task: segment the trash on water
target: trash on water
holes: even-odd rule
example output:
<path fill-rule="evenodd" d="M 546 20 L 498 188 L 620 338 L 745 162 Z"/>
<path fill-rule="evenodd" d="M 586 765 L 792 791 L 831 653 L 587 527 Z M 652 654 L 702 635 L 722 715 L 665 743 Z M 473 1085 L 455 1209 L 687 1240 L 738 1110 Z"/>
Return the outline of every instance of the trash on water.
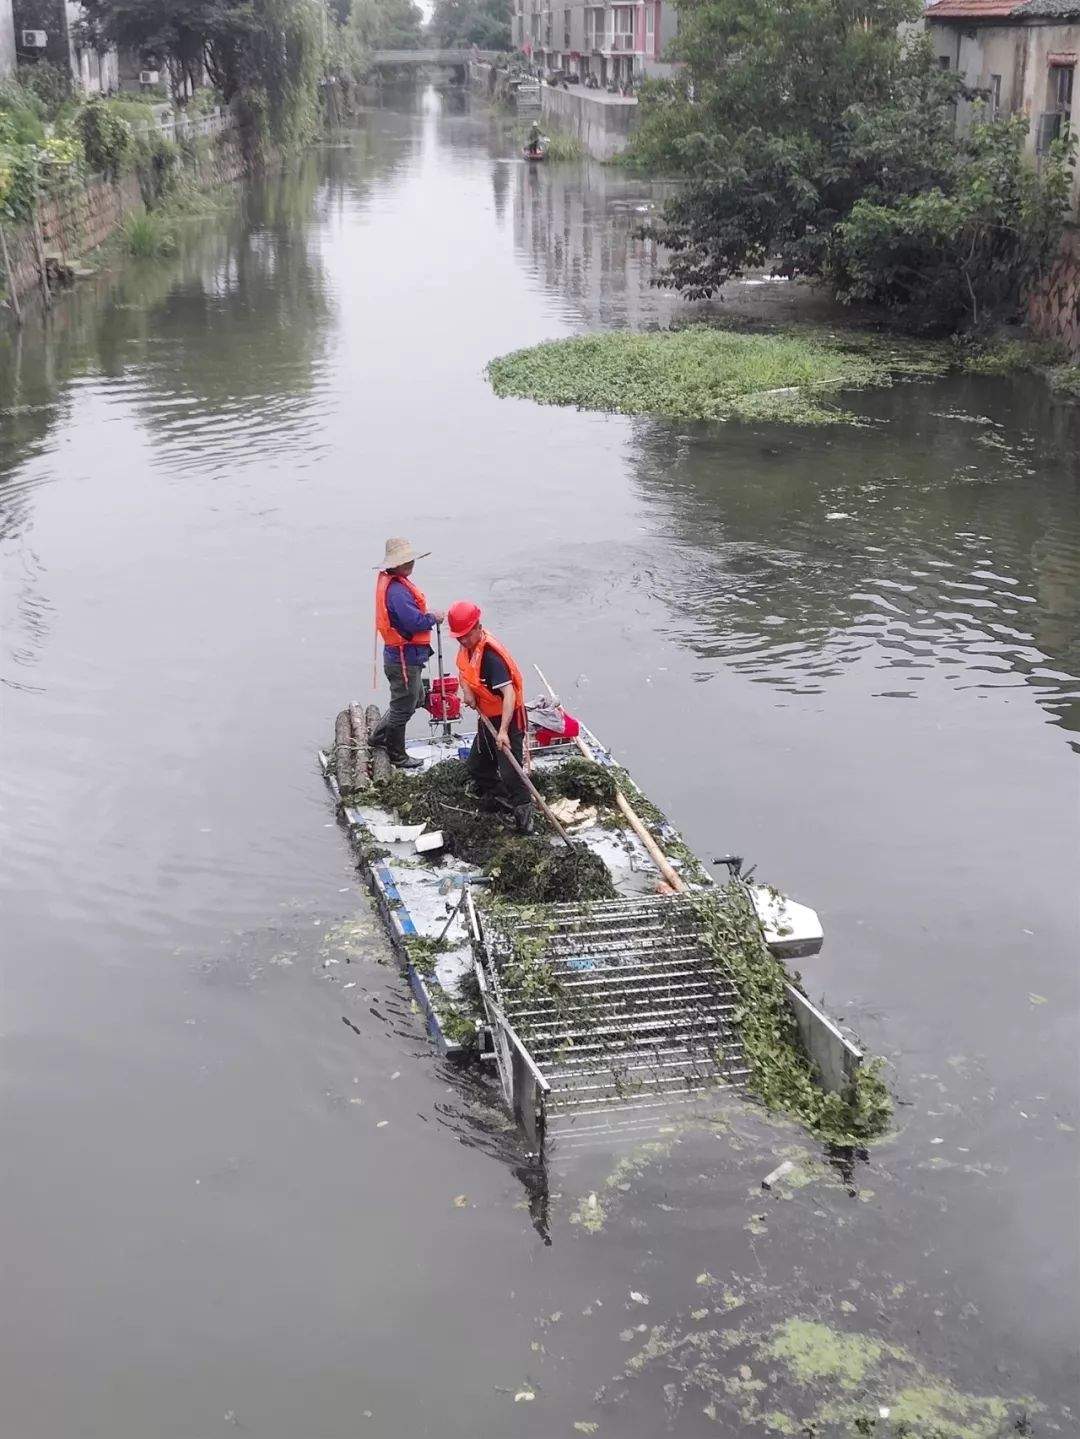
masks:
<path fill-rule="evenodd" d="M 535 1391 L 528 1389 L 521 1389 L 514 1395 L 514 1403 L 525 1402 L 532 1402 L 535 1398 Z"/>
<path fill-rule="evenodd" d="M 456 1208 L 463 1209 L 467 1207 L 468 1203 L 468 1197 L 464 1194 L 459 1194 L 453 1198 L 453 1203 Z"/>
<path fill-rule="evenodd" d="M 647 1295 L 635 1290 L 630 1292 L 629 1297 L 632 1302 L 642 1305 L 648 1305 L 649 1299 Z"/>
<path fill-rule="evenodd" d="M 386 1120 L 382 1120 L 377 1122 L 377 1128 L 386 1127 L 390 1122 Z"/>
<path fill-rule="evenodd" d="M 423 834 L 416 838 L 414 846 L 417 853 L 427 853 L 441 849 L 446 845 L 441 829 Z"/>
<path fill-rule="evenodd" d="M 776 1183 L 794 1170 L 794 1163 L 790 1160 L 785 1160 L 761 1181 L 761 1187 L 765 1190 L 771 1190 Z"/>

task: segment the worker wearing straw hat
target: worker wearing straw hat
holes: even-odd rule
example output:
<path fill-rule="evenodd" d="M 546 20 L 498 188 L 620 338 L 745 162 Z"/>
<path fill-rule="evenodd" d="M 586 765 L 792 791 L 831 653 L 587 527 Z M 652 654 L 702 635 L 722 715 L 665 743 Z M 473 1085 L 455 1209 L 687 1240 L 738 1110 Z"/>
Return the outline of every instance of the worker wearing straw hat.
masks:
<path fill-rule="evenodd" d="M 373 745 L 386 746 L 392 764 L 400 768 L 417 768 L 421 762 L 408 756 L 405 747 L 406 726 L 421 702 L 423 690 L 423 668 L 432 653 L 430 641 L 432 628 L 443 620 L 444 612 L 428 609 L 426 596 L 410 579 L 416 561 L 431 553 L 418 554 L 405 538 L 396 537 L 386 540 L 384 560 L 378 575 L 375 598 L 375 624 L 377 636 L 382 637 L 384 669 L 390 688 L 390 704 L 370 740 Z"/>

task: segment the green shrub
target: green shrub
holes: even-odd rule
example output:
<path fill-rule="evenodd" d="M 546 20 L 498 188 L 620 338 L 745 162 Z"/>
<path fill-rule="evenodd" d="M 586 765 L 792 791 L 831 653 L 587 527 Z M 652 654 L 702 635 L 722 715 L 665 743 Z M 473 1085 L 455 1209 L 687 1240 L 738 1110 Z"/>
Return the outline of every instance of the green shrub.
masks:
<path fill-rule="evenodd" d="M 0 144 L 8 147 L 31 144 L 40 147 L 44 146 L 46 136 L 45 123 L 45 108 L 38 96 L 16 83 L 10 81 L 0 87 Z"/>
<path fill-rule="evenodd" d="M 31 65 L 21 66 L 19 70 L 19 81 L 22 88 L 35 96 L 42 106 L 47 118 L 53 120 L 72 95 L 71 75 L 61 67 L 46 61 L 39 61 Z"/>
<path fill-rule="evenodd" d="M 164 136 L 156 133 L 147 138 L 138 138 L 134 147 L 136 165 L 143 201 L 150 209 L 159 206 L 175 189 L 180 163 L 181 147 Z"/>
<path fill-rule="evenodd" d="M 87 103 L 79 113 L 75 122 L 82 142 L 87 164 L 92 170 L 99 171 L 115 181 L 133 147 L 132 127 L 108 102 L 95 98 Z"/>

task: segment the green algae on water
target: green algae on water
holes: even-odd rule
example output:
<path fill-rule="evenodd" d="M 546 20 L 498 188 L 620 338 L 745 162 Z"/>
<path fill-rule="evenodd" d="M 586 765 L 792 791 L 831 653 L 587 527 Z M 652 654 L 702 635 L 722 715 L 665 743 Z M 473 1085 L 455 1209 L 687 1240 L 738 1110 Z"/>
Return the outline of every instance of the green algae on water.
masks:
<path fill-rule="evenodd" d="M 836 404 L 840 392 L 890 385 L 898 374 L 936 376 L 949 366 L 941 347 L 806 329 L 788 332 L 756 333 L 696 325 L 681 329 L 646 333 L 606 332 L 545 343 L 492 360 L 486 370 L 497 395 L 531 398 L 541 403 L 627 414 L 658 414 L 680 419 L 774 421 L 807 425 L 859 422 L 856 416 Z"/>

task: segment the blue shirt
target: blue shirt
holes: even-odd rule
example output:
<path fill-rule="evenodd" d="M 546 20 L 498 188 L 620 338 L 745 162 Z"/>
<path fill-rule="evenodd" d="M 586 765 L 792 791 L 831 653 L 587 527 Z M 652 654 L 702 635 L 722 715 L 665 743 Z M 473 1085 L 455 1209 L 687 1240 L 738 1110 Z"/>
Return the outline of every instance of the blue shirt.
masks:
<path fill-rule="evenodd" d="M 435 620 L 433 614 L 421 612 L 407 588 L 397 577 L 393 577 L 387 589 L 386 596 L 387 612 L 393 629 L 406 638 L 435 628 Z M 432 648 L 425 644 L 405 644 L 404 649 L 405 666 L 422 665 L 432 656 Z M 384 645 L 384 663 L 400 664 L 400 648 L 395 645 Z"/>

